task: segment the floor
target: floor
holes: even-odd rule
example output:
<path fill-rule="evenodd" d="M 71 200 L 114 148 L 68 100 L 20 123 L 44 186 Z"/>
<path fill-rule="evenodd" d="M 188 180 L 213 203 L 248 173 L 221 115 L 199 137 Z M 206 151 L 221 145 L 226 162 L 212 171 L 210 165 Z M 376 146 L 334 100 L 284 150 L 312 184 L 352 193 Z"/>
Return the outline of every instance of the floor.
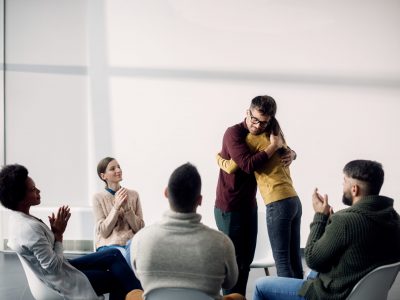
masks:
<path fill-rule="evenodd" d="M 29 290 L 23 269 L 16 255 L 11 252 L 0 252 L 0 300 L 34 300 Z M 254 287 L 254 283 L 256 279 L 265 275 L 264 270 L 262 269 L 252 269 L 249 278 L 247 293 L 246 295 L 247 299 L 251 300 Z M 398 276 L 389 294 L 388 300 L 400 300 L 400 276 Z M 277 271 L 273 268 L 270 268 L 270 274 L 275 275 Z M 306 267 L 304 271 L 308 271 Z"/>

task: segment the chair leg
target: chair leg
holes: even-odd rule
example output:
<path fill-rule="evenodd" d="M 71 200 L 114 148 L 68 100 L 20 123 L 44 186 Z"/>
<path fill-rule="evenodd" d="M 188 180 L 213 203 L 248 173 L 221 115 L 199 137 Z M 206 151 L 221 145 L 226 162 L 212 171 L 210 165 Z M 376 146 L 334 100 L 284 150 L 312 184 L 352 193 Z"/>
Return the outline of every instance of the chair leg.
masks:
<path fill-rule="evenodd" d="M 267 266 L 265 269 L 264 267 L 264 269 L 266 276 L 270 276 L 269 270 Z"/>

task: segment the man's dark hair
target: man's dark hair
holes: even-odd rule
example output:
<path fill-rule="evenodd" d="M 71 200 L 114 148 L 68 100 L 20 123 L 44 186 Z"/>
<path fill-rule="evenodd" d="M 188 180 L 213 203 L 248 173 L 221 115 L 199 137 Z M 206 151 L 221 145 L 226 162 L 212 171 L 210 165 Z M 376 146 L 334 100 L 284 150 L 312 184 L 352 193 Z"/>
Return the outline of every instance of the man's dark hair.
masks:
<path fill-rule="evenodd" d="M 23 165 L 13 164 L 4 166 L 0 172 L 0 200 L 3 206 L 12 210 L 15 210 L 19 202 L 23 200 L 26 194 L 26 181 L 28 177 L 28 171 Z"/>
<path fill-rule="evenodd" d="M 383 184 L 384 180 L 384 172 L 381 163 L 375 161 L 367 160 L 353 160 L 345 165 L 343 171 L 345 175 L 351 178 L 359 180 L 365 183 L 367 190 L 364 192 L 368 195 L 378 195 Z"/>
<path fill-rule="evenodd" d="M 267 115 L 271 117 L 275 117 L 277 110 L 277 106 L 275 101 L 273 97 L 266 95 L 262 95 L 264 96 L 256 96 L 256 97 L 252 99 L 250 107 L 251 109 L 255 109 L 259 111 L 262 115 Z"/>
<path fill-rule="evenodd" d="M 196 167 L 190 163 L 187 163 L 174 170 L 169 179 L 168 186 L 168 196 L 171 207 L 174 211 L 185 213 L 195 212 L 194 211 L 196 207 L 196 202 L 201 193 L 201 178 L 199 173 Z"/>
<path fill-rule="evenodd" d="M 265 131 L 268 135 L 272 133 L 275 135 L 281 134 L 284 139 L 284 136 L 278 121 L 275 117 L 276 115 L 277 110 L 277 106 L 276 102 L 273 97 L 267 95 L 263 95 L 261 96 L 257 96 L 253 98 L 251 102 L 250 109 L 254 109 L 261 113 L 262 115 L 271 117 L 270 118 L 270 122 L 269 120 L 267 127 L 266 125 Z"/>

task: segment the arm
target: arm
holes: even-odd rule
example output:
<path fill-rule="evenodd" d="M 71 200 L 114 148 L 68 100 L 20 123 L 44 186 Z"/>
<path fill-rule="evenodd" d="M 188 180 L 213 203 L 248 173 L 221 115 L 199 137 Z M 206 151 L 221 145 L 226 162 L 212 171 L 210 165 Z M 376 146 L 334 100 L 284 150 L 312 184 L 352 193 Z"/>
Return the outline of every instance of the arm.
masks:
<path fill-rule="evenodd" d="M 59 271 L 62 267 L 64 261 L 63 250 L 62 242 L 56 240 L 53 245 L 42 228 L 33 228 L 33 232 L 30 238 L 30 246 L 27 247 L 31 252 L 33 256 L 35 256 L 39 263 L 41 267 L 49 273 L 53 274 Z"/>
<path fill-rule="evenodd" d="M 346 224 L 339 215 L 333 215 L 332 209 L 328 203 L 328 199 L 327 195 L 323 196 L 318 193 L 316 188 L 313 195 L 313 206 L 316 213 L 315 214 L 314 219 L 310 226 L 310 233 L 305 250 L 305 258 L 308 266 L 313 269 L 319 272 L 325 272 L 331 268 L 333 263 L 342 254 L 348 243 L 344 234 L 346 231 Z"/>
<path fill-rule="evenodd" d="M 305 259 L 308 266 L 312 269 L 319 272 L 327 272 L 337 260 L 343 252 L 348 246 L 345 236 L 346 228 L 344 223 L 338 215 L 333 215 L 330 222 L 328 222 L 328 216 L 320 213 L 316 213 L 313 221 L 310 226 L 310 233 L 305 250 Z"/>
<path fill-rule="evenodd" d="M 61 242 L 62 244 L 63 238 L 63 233 L 64 233 L 70 217 L 71 216 L 70 209 L 68 206 L 63 206 L 59 208 L 56 217 L 53 212 L 52 215 L 48 217 L 52 232 L 53 232 L 55 239 L 55 241 Z"/>
<path fill-rule="evenodd" d="M 118 210 L 114 206 L 108 214 L 107 211 L 103 205 L 105 206 L 105 199 L 103 199 L 101 194 L 96 194 L 93 199 L 93 208 L 95 220 L 95 223 L 98 229 L 97 229 L 99 233 L 102 237 L 106 238 L 110 236 L 118 220 L 118 214 L 119 214 Z"/>
<path fill-rule="evenodd" d="M 275 136 L 271 135 L 270 139 L 272 143 L 264 150 L 253 154 L 246 143 L 246 138 L 248 131 L 242 128 L 237 125 L 229 128 L 225 133 L 223 141 L 223 148 L 221 154 L 222 158 L 231 158 L 238 165 L 240 169 L 247 173 L 251 173 L 255 170 L 261 167 L 276 151 L 282 144 L 282 138 L 279 136 Z"/>
<path fill-rule="evenodd" d="M 135 192 L 131 192 L 130 198 L 132 199 L 130 205 L 129 205 L 127 210 L 125 210 L 124 215 L 125 213 L 124 217 L 127 222 L 134 233 L 138 232 L 140 229 L 144 227 L 145 223 L 144 223 L 142 210 L 139 195 Z"/>
<path fill-rule="evenodd" d="M 47 227 L 45 230 L 45 225 L 38 223 L 31 226 L 32 230 L 28 238 L 28 248 L 38 261 L 41 267 L 50 273 L 56 273 L 61 269 L 64 261 L 62 241 L 64 232 L 71 215 L 70 210 L 68 206 L 61 206 L 55 216 L 54 212 L 49 218 L 51 233 Z M 51 235 L 52 231 L 54 238 Z"/>
<path fill-rule="evenodd" d="M 217 160 L 218 166 L 224 171 L 229 174 L 234 173 L 238 168 L 238 166 L 232 159 L 228 160 L 224 159 L 219 155 L 221 154 L 217 154 L 216 158 Z"/>

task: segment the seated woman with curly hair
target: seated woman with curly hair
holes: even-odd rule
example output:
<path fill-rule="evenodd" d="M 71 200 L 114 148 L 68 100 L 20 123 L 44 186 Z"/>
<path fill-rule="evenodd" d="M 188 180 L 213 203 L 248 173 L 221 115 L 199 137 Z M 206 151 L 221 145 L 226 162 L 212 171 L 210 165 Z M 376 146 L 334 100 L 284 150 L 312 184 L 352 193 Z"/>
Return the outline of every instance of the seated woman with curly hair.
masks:
<path fill-rule="evenodd" d="M 9 237 L 8 245 L 26 260 L 39 279 L 66 299 L 98 299 L 101 294 L 110 293 L 110 300 L 139 299 L 134 295 L 141 294 L 141 285 L 119 251 L 115 249 L 90 254 L 68 260 L 63 254 L 63 234 L 71 215 L 69 206 L 61 206 L 56 214 L 52 213 L 49 217 L 50 228 L 41 220 L 30 214 L 30 207 L 39 205 L 41 201 L 40 192 L 32 178 L 28 176 L 28 170 L 23 166 L 15 164 L 4 166 L 0 172 L 0 200 L 2 205 L 10 210 Z"/>

